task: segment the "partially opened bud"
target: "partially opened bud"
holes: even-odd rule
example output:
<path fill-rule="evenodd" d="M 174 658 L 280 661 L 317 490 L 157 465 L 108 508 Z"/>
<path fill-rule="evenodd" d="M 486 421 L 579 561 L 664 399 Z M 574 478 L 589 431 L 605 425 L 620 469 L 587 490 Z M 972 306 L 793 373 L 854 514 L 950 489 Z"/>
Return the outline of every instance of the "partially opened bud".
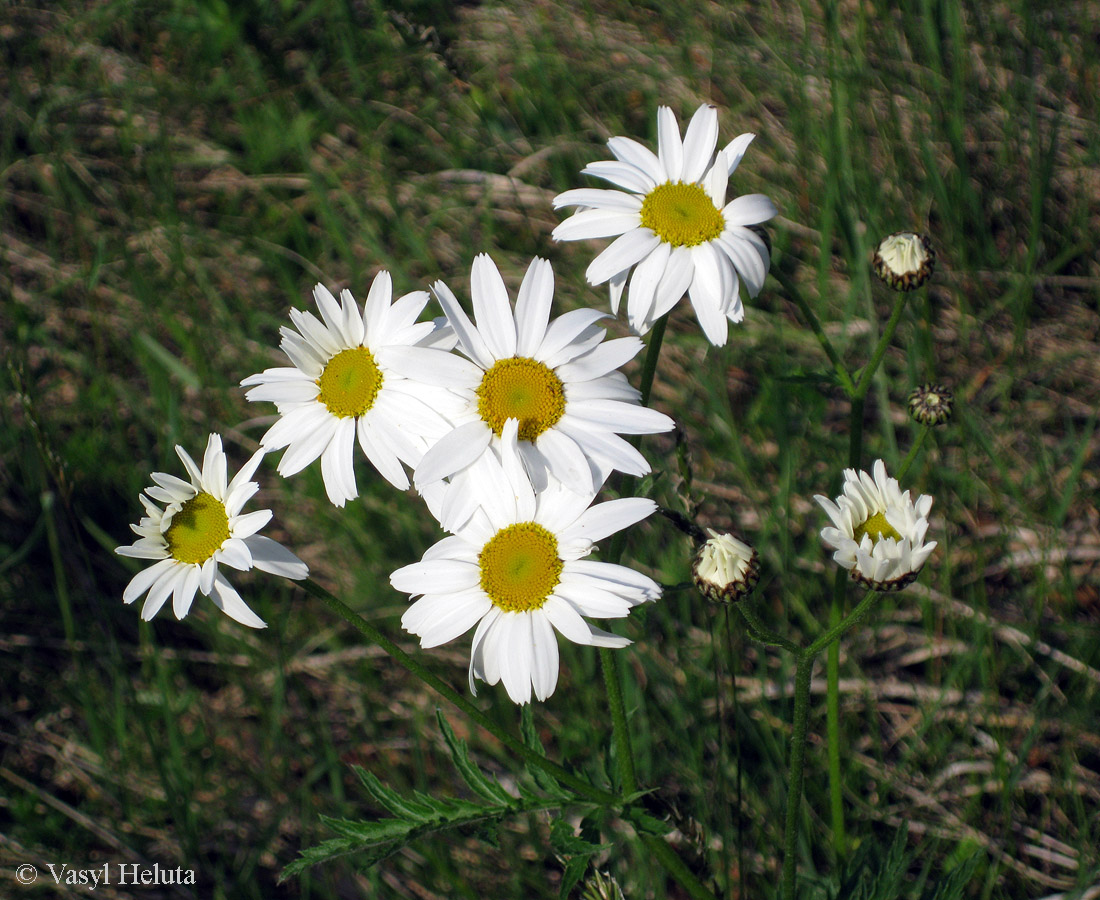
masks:
<path fill-rule="evenodd" d="M 924 284 L 932 274 L 935 266 L 935 253 L 927 236 L 909 232 L 899 232 L 889 236 L 881 242 L 873 257 L 873 267 L 877 276 L 892 289 L 899 291 L 910 291 Z"/>
<path fill-rule="evenodd" d="M 759 559 L 755 549 L 728 534 L 721 534 L 709 528 L 710 538 L 697 551 L 693 564 L 693 580 L 697 588 L 710 600 L 719 603 L 732 603 L 743 599 L 756 585 L 759 575 Z"/>
<path fill-rule="evenodd" d="M 852 579 L 875 591 L 899 591 L 913 581 L 938 543 L 924 540 L 929 525 L 928 516 L 933 500 L 932 496 L 922 495 L 914 503 L 908 490 L 901 492 L 898 480 L 887 476 L 883 460 L 876 460 L 871 473 L 846 468 L 842 494 L 833 501 L 819 494 L 814 497 L 834 523 L 822 529 L 821 536 L 825 543 L 836 550 L 833 559 L 848 570 Z"/>

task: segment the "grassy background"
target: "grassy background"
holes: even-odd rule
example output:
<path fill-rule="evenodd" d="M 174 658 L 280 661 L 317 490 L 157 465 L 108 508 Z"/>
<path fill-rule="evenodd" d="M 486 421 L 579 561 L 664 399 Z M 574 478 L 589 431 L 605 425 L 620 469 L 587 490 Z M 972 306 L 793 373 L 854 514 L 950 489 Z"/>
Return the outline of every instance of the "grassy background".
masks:
<path fill-rule="evenodd" d="M 271 405 L 245 403 L 239 379 L 279 362 L 276 331 L 317 280 L 364 295 L 375 270 L 389 268 L 400 293 L 442 277 L 463 297 L 473 255 L 488 250 L 514 285 L 536 253 L 555 264 L 559 308 L 606 303 L 582 278 L 593 247 L 553 244 L 551 196 L 584 182 L 577 173 L 614 133 L 654 142 L 655 105 L 670 104 L 683 121 L 704 100 L 719 106 L 723 141 L 749 129 L 758 135 L 730 191 L 769 193 L 783 213 L 770 227 L 777 269 L 800 286 L 853 366 L 864 360 L 891 301 L 868 277 L 867 253 L 886 232 L 926 230 L 940 253 L 932 287 L 914 298 L 867 405 L 866 458 L 897 463 L 914 437 L 902 404 L 911 386 L 929 378 L 951 383 L 959 399 L 956 420 L 927 443 L 908 486 L 934 494 L 935 555 L 918 585 L 891 599 L 841 648 L 846 795 L 855 840 L 881 847 L 907 822 L 917 882 L 979 855 L 974 898 L 1067 897 L 1100 881 L 1100 535 L 1096 411 L 1100 403 L 1099 15 L 1094 4 L 823 3 L 531 2 L 506 6 L 436 2 L 70 2 L 0 6 L 0 380 L 0 892 L 20 896 L 16 864 L 135 862 L 196 870 L 195 890 L 143 889 L 141 897 L 264 898 L 555 896 L 561 866 L 546 852 L 544 820 L 511 822 L 494 849 L 464 838 L 424 841 L 367 872 L 350 859 L 277 887 L 279 869 L 326 835 L 318 814 L 370 815 L 348 766 L 361 763 L 393 787 L 460 793 L 433 718 L 437 700 L 299 591 L 264 577 L 234 579 L 271 627 L 258 634 L 234 625 L 200 598 L 184 624 L 165 614 L 147 627 L 120 598 L 133 569 L 110 551 L 126 541 L 150 470 L 178 471 L 174 443 L 199 454 L 210 431 L 222 432 L 233 466 L 241 465 L 270 421 Z M 653 495 L 711 527 L 736 529 L 761 550 L 765 575 L 757 610 L 795 639 L 818 632 L 832 578 L 812 494 L 834 492 L 847 445 L 846 408 L 796 310 L 772 278 L 726 349 L 708 348 L 688 311 L 673 314 L 654 401 L 681 423 L 690 469 L 679 468 L 672 437 L 645 439 L 643 449 L 661 472 Z M 685 856 L 738 897 L 773 892 L 782 818 L 790 661 L 752 645 L 691 590 L 670 589 L 661 603 L 623 625 L 640 771 Z M 405 598 L 388 588 L 388 574 L 438 538 L 415 495 L 398 495 L 359 464 L 361 500 L 340 512 L 326 502 L 318 467 L 284 482 L 266 465 L 258 503 L 276 510 L 271 533 L 308 560 L 315 576 L 397 638 Z M 590 772 L 601 767 L 608 737 L 594 654 L 563 645 L 563 676 L 535 719 L 552 753 Z M 657 520 L 632 532 L 631 556 L 669 586 L 688 578 L 688 543 Z M 810 774 L 801 869 L 824 885 L 831 877 L 825 779 Z M 648 859 L 622 844 L 605 861 L 631 898 L 679 896 Z M 469 643 L 460 641 L 424 657 L 462 689 Z M 506 779 L 516 766 L 496 744 L 470 733 L 479 764 Z M 824 769 L 822 692 L 815 689 L 809 766 Z M 510 729 L 519 719 L 501 690 L 487 689 L 479 702 Z"/>

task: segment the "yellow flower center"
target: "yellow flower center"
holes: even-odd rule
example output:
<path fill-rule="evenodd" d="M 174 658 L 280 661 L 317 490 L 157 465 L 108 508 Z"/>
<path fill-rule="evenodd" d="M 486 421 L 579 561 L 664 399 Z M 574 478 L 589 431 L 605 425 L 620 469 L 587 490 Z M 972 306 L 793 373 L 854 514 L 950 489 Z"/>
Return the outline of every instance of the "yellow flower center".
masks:
<path fill-rule="evenodd" d="M 364 346 L 341 351 L 329 360 L 317 382 L 320 388 L 319 399 L 334 416 L 344 418 L 364 415 L 372 406 L 383 383 L 383 376 L 371 352 Z"/>
<path fill-rule="evenodd" d="M 508 526 L 500 530 L 483 547 L 478 558 L 481 574 L 480 585 L 496 606 L 509 612 L 527 612 L 540 608 L 558 583 L 563 564 L 558 554 L 557 540 L 551 532 L 536 523 L 528 522 Z"/>
<path fill-rule="evenodd" d="M 506 421 L 511 417 L 519 420 L 518 439 L 531 441 L 557 423 L 565 411 L 565 398 L 562 382 L 554 372 L 542 363 L 529 358 L 514 357 L 497 361 L 485 374 L 477 390 L 479 414 L 497 436 L 501 435 Z"/>
<path fill-rule="evenodd" d="M 864 535 L 870 535 L 873 542 L 877 543 L 881 539 L 889 537 L 897 541 L 902 540 L 901 536 L 888 522 L 883 511 L 870 517 L 863 523 L 855 529 L 853 536 L 857 544 L 861 542 Z"/>
<path fill-rule="evenodd" d="M 226 511 L 223 503 L 207 492 L 201 492 L 182 505 L 181 509 L 172 517 L 171 523 L 164 535 L 171 555 L 179 562 L 198 564 L 205 562 L 230 536 Z"/>
<path fill-rule="evenodd" d="M 651 229 L 663 242 L 676 246 L 693 246 L 716 239 L 725 228 L 725 220 L 703 188 L 697 184 L 677 181 L 660 184 L 646 195 L 641 207 L 641 224 Z"/>

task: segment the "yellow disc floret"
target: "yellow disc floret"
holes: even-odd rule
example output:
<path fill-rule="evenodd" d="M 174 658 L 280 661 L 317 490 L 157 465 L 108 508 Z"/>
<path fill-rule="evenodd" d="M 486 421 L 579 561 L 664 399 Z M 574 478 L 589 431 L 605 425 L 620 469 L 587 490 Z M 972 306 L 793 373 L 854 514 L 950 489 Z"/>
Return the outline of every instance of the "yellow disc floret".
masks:
<path fill-rule="evenodd" d="M 223 503 L 209 493 L 201 492 L 186 502 L 172 518 L 171 523 L 164 535 L 169 550 L 173 558 L 182 563 L 202 564 L 230 537 L 227 513 Z"/>
<path fill-rule="evenodd" d="M 364 415 L 372 406 L 383 383 L 383 376 L 371 352 L 364 346 L 342 351 L 330 359 L 317 382 L 320 388 L 319 399 L 334 416 L 344 418 Z"/>
<path fill-rule="evenodd" d="M 641 208 L 641 224 L 650 229 L 664 242 L 676 246 L 693 246 L 716 239 L 725 228 L 725 220 L 705 190 L 698 184 L 677 181 L 660 184 L 646 195 Z"/>
<path fill-rule="evenodd" d="M 901 541 L 901 535 L 889 524 L 884 512 L 879 512 L 869 518 L 854 530 L 853 539 L 860 544 L 865 534 L 870 535 L 874 543 L 884 538 L 892 538 L 897 541 Z"/>
<path fill-rule="evenodd" d="M 559 557 L 557 541 L 554 535 L 542 526 L 532 522 L 509 525 L 500 530 L 483 547 L 478 557 L 481 574 L 481 587 L 497 607 L 509 612 L 527 612 L 540 608 L 558 583 L 563 564 Z"/>
<path fill-rule="evenodd" d="M 501 435 L 506 421 L 511 417 L 519 420 L 518 439 L 531 441 L 558 422 L 565 410 L 564 388 L 560 379 L 552 370 L 542 363 L 529 358 L 515 357 L 499 360 L 485 373 L 477 390 L 479 415 L 497 436 Z"/>

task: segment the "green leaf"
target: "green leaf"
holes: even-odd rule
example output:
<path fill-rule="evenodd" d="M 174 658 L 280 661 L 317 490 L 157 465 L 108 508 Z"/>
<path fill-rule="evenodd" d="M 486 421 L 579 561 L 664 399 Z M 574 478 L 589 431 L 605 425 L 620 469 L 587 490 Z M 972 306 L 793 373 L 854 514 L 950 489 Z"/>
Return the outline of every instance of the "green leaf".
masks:
<path fill-rule="evenodd" d="M 515 799 L 496 781 L 488 778 L 470 759 L 466 742 L 457 738 L 442 712 L 437 707 L 436 714 L 439 725 L 455 766 L 466 783 L 473 791 L 487 801 L 504 806 L 511 806 Z"/>
<path fill-rule="evenodd" d="M 561 819 L 554 819 L 550 825 L 550 837 L 551 845 L 556 852 L 564 856 L 590 856 L 601 851 L 611 849 L 613 845 L 604 843 L 594 843 L 577 834 L 573 826 Z"/>
<path fill-rule="evenodd" d="M 361 844 L 355 840 L 342 838 L 328 840 L 314 846 L 301 851 L 299 857 L 283 869 L 278 878 L 278 883 L 281 884 L 290 878 L 299 874 L 311 866 L 325 862 L 361 849 Z"/>
<path fill-rule="evenodd" d="M 591 857 L 597 853 L 611 848 L 612 844 L 594 843 L 577 834 L 572 826 L 561 819 L 554 819 L 550 826 L 550 843 L 555 852 L 565 863 L 558 897 L 565 898 L 585 874 Z"/>
<path fill-rule="evenodd" d="M 352 767 L 372 797 L 388 811 L 398 818 L 404 818 L 419 821 L 426 821 L 433 817 L 433 808 L 429 805 L 406 800 L 394 791 L 386 787 L 371 773 L 359 766 Z"/>
<path fill-rule="evenodd" d="M 575 794 L 564 788 L 549 774 L 537 766 L 526 765 L 525 769 L 536 785 L 549 796 L 565 801 L 572 801 L 577 799 Z M 521 709 L 520 731 L 524 744 L 532 750 L 545 757 L 545 749 L 538 735 L 530 705 L 525 705 Z"/>
<path fill-rule="evenodd" d="M 558 897 L 565 900 L 583 877 L 589 865 L 589 858 L 578 856 L 565 861 Z"/>
<path fill-rule="evenodd" d="M 324 816 L 320 817 L 326 826 L 345 838 L 357 841 L 364 846 L 405 837 L 417 824 L 402 820 L 389 818 L 374 821 L 341 819 Z"/>
<path fill-rule="evenodd" d="M 361 867 L 367 868 L 385 860 L 396 852 L 405 844 L 401 841 L 392 841 L 368 847 L 353 839 L 347 838 L 337 838 L 325 841 L 320 844 L 302 851 L 298 859 L 286 866 L 280 874 L 278 880 L 280 884 L 292 877 L 299 874 L 311 866 L 331 861 L 336 858 L 354 853 L 361 857 Z"/>

